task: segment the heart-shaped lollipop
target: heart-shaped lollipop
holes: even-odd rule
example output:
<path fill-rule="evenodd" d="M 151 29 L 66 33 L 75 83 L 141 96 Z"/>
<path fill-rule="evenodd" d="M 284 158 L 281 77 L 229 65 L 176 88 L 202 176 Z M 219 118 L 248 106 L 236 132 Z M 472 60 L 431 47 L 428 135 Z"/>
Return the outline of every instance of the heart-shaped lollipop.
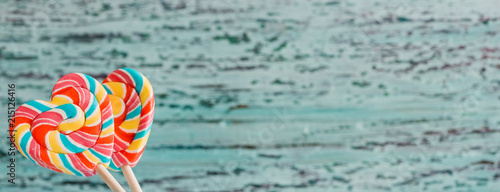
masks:
<path fill-rule="evenodd" d="M 155 101 L 152 87 L 148 79 L 143 75 L 137 71 L 127 68 L 123 68 L 114 71 L 107 76 L 103 83 L 103 85 L 109 95 L 112 105 L 115 123 L 115 137 L 114 150 L 111 163 L 108 168 L 117 171 L 122 170 L 133 192 L 142 191 L 131 169 L 137 164 L 145 148 L 150 132 L 153 120 L 154 109 Z"/>
<path fill-rule="evenodd" d="M 51 101 L 33 100 L 22 105 L 15 111 L 14 122 L 11 133 L 15 139 L 16 148 L 27 158 L 41 166 L 55 171 L 68 174 L 88 177 L 96 174 L 102 166 L 108 167 L 113 150 L 114 130 L 114 122 L 110 100 L 105 89 L 93 78 L 87 75 L 79 73 L 72 73 L 64 76 L 58 80 L 53 89 L 51 96 Z M 116 188 L 115 188 L 123 191 L 122 187 Z"/>

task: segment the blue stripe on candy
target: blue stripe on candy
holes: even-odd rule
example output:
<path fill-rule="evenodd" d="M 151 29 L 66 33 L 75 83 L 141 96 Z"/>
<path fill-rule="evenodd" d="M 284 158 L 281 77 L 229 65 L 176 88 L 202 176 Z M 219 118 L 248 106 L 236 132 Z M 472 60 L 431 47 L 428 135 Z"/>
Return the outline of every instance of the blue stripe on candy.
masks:
<path fill-rule="evenodd" d="M 62 162 L 66 169 L 67 169 L 71 172 L 78 176 L 83 176 L 79 171 L 75 170 L 69 162 L 65 154 L 58 154 Z"/>
<path fill-rule="evenodd" d="M 72 118 L 76 116 L 77 112 L 77 110 L 73 104 L 65 104 L 61 105 L 57 107 L 55 107 L 64 111 L 67 117 L 68 118 Z"/>
<path fill-rule="evenodd" d="M 109 162 L 110 160 L 110 159 L 105 157 L 97 152 L 93 149 L 89 149 L 90 152 L 95 156 L 99 158 L 101 162 L 105 164 Z"/>
<path fill-rule="evenodd" d="M 90 92 L 94 95 L 96 95 L 95 89 L 96 85 L 95 79 L 85 74 L 84 75 L 87 80 L 89 84 L 89 88 Z"/>
<path fill-rule="evenodd" d="M 113 162 L 111 162 L 108 167 L 109 168 L 116 171 L 120 171 L 120 167 L 119 169 Z"/>
<path fill-rule="evenodd" d="M 128 120 L 132 119 L 140 115 L 141 113 L 141 107 L 136 107 L 133 111 L 128 114 L 127 113 L 126 120 Z"/>
<path fill-rule="evenodd" d="M 135 82 L 135 88 L 136 92 L 140 94 L 142 90 L 143 86 L 143 80 L 142 76 L 138 71 L 128 68 L 123 68 L 123 70 L 127 71 L 131 76 L 132 78 Z"/>
<path fill-rule="evenodd" d="M 98 103 L 95 97 L 92 97 L 93 101 L 92 101 L 89 109 L 87 110 L 89 111 L 85 111 L 85 115 L 87 119 L 91 114 L 93 114 L 98 108 Z"/>
<path fill-rule="evenodd" d="M 52 109 L 52 108 L 45 105 L 36 100 L 31 100 L 33 101 L 29 101 L 25 103 L 25 104 L 33 107 L 41 111 L 42 112 L 48 111 L 48 110 Z"/>
<path fill-rule="evenodd" d="M 108 94 L 112 94 L 113 93 L 111 89 L 106 85 L 103 85 L 104 88 Z"/>
<path fill-rule="evenodd" d="M 83 149 L 75 145 L 70 141 L 68 139 L 66 135 L 61 134 L 60 138 L 62 143 L 65 148 L 74 153 L 79 153 L 84 151 L 86 149 Z"/>
<path fill-rule="evenodd" d="M 105 128 L 111 126 L 113 123 L 113 118 L 110 118 L 110 119 L 104 122 L 103 121 L 102 127 Z"/>
<path fill-rule="evenodd" d="M 29 140 L 32 136 L 29 130 L 28 131 L 27 129 L 26 134 L 23 135 L 21 139 L 20 146 L 27 158 L 36 163 L 30 156 L 30 155 L 27 148 L 28 148 L 28 144 Z"/>
<path fill-rule="evenodd" d="M 134 140 L 136 140 L 144 137 L 150 132 L 152 125 L 152 123 L 151 123 L 146 130 L 139 132 L 137 132 L 134 138 Z"/>

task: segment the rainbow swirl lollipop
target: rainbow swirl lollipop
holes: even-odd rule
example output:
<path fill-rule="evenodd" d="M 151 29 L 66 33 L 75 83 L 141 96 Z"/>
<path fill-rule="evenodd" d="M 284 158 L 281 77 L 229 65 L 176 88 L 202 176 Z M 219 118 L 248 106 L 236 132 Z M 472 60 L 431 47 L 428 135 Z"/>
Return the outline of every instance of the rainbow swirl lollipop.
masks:
<path fill-rule="evenodd" d="M 103 85 L 109 95 L 112 105 L 115 124 L 115 140 L 111 163 L 108 168 L 116 171 L 123 170 L 128 182 L 130 180 L 128 175 L 132 173 L 129 167 L 134 167 L 138 162 L 145 148 L 150 132 L 153 120 L 154 108 L 155 101 L 152 87 L 148 79 L 140 73 L 132 69 L 126 68 L 116 70 L 109 74 L 103 82 Z M 141 191 L 134 176 L 135 185 L 129 182 L 133 191 Z"/>
<path fill-rule="evenodd" d="M 14 144 L 23 156 L 43 167 L 59 172 L 74 175 L 90 177 L 98 173 L 113 191 L 125 191 L 105 169 L 110 163 L 111 155 L 113 151 L 114 129 L 114 124 L 110 100 L 104 88 L 93 78 L 87 75 L 79 73 L 72 73 L 64 76 L 58 80 L 53 89 L 50 102 L 39 100 L 30 101 L 20 106 L 16 111 L 13 119 L 14 124 L 10 132 L 15 139 Z"/>

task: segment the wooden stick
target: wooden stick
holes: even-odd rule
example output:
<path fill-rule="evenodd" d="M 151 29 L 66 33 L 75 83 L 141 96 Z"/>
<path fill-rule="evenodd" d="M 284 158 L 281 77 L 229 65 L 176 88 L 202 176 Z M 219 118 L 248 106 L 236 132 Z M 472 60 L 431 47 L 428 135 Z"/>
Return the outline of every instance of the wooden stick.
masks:
<path fill-rule="evenodd" d="M 109 172 L 102 164 L 98 164 L 96 170 L 97 173 L 103 180 L 113 192 L 126 192 L 123 188 Z"/>
<path fill-rule="evenodd" d="M 133 192 L 142 192 L 142 190 L 133 172 L 132 171 L 131 167 L 129 165 L 125 165 L 121 167 L 121 169 L 132 191 Z"/>

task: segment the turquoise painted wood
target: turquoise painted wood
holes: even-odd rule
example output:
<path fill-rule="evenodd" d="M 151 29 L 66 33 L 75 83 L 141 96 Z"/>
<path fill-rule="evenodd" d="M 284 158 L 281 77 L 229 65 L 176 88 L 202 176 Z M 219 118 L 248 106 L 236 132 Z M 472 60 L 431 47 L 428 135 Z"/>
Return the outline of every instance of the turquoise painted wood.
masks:
<path fill-rule="evenodd" d="M 32 99 L 48 99 L 51 88 L 57 79 L 66 73 L 83 72 L 101 80 L 110 72 L 121 67 L 134 68 L 149 77 L 156 93 L 157 107 L 152 134 L 141 161 L 134 170 L 145 191 L 403 191 L 497 191 L 500 186 L 499 138 L 500 49 L 498 0 L 429 1 L 363 0 L 313 1 L 283 0 L 151 1 L 100 1 L 0 1 L 0 96 L 2 103 L 0 118 L 7 125 L 7 83 L 15 83 L 18 105 Z M 7 174 L 0 174 L 0 191 L 109 191 L 98 177 L 85 178 L 55 173 L 35 165 L 17 154 L 16 185 L 7 184 Z M 7 165 L 7 140 L 2 140 L 0 159 L 3 165 Z M 126 187 L 125 180 L 120 173 L 113 174 Z M 0 137 L 7 137 L 7 131 L 0 131 Z"/>

